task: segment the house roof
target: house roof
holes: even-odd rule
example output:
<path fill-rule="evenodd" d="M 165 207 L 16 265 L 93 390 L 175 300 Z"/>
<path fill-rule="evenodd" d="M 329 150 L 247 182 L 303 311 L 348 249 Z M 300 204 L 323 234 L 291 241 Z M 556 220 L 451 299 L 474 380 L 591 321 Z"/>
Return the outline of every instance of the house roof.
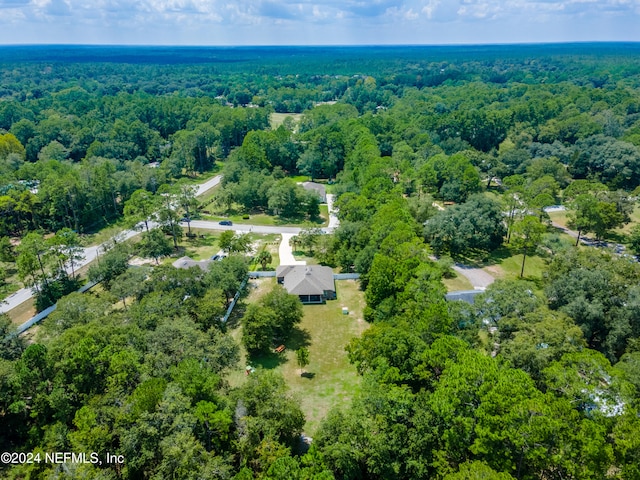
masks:
<path fill-rule="evenodd" d="M 318 183 L 312 182 L 307 181 L 307 182 L 300 183 L 305 190 L 314 191 L 320 196 L 323 201 L 325 200 L 326 196 L 326 189 L 324 185 Z"/>
<path fill-rule="evenodd" d="M 192 267 L 196 266 L 200 268 L 204 271 L 208 271 L 209 265 L 213 260 L 208 260 L 196 261 L 187 256 L 184 256 L 173 262 L 173 266 L 177 268 L 184 269 L 188 269 Z"/>
<path fill-rule="evenodd" d="M 332 269 L 324 266 L 309 266 L 301 265 L 299 266 L 279 266 L 276 271 L 276 277 L 284 277 L 283 284 L 288 293 L 296 295 L 321 295 L 326 291 L 335 291 L 334 278 Z"/>

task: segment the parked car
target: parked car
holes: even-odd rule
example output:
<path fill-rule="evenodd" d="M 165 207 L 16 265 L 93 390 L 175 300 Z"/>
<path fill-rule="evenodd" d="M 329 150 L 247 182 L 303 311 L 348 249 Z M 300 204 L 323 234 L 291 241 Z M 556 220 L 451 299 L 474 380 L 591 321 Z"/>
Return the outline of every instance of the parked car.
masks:
<path fill-rule="evenodd" d="M 219 225 L 231 226 L 233 225 L 232 221 L 228 220 L 224 220 L 219 222 Z"/>

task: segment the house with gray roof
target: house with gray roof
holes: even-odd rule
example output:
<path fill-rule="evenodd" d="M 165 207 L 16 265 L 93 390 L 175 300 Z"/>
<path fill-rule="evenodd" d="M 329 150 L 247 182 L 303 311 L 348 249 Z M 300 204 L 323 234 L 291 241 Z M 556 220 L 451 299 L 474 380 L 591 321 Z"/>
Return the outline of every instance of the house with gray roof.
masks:
<path fill-rule="evenodd" d="M 203 270 L 203 271 L 207 272 L 209 268 L 209 264 L 214 260 L 208 260 L 196 261 L 187 256 L 184 256 L 175 261 L 172 265 L 177 268 L 184 269 L 188 269 L 192 267 L 196 266 Z"/>
<path fill-rule="evenodd" d="M 278 283 L 283 285 L 289 294 L 297 295 L 303 304 L 314 304 L 325 303 L 327 300 L 336 298 L 336 293 L 333 272 L 331 268 L 325 266 L 311 265 L 302 265 L 290 266 L 282 265 L 276 268 L 276 275 Z"/>
<path fill-rule="evenodd" d="M 305 190 L 315 192 L 320 200 L 321 203 L 326 203 L 326 189 L 324 185 L 314 182 L 307 181 L 300 184 Z"/>

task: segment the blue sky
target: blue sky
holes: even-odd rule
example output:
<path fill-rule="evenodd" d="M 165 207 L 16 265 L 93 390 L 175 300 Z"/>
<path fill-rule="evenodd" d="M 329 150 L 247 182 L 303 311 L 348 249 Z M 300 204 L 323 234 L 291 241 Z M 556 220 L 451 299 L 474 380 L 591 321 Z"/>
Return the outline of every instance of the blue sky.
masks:
<path fill-rule="evenodd" d="M 454 44 L 595 41 L 640 41 L 640 0 L 318 0 L 75 0 L 0 0 L 0 44 L 63 43 L 68 44 L 221 45 L 322 45 L 345 44 Z"/>

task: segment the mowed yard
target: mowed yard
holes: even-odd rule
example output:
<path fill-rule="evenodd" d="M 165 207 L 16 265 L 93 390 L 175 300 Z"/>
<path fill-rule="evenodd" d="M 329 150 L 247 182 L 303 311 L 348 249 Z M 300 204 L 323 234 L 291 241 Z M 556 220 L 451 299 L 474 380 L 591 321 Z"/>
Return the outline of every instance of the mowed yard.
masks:
<path fill-rule="evenodd" d="M 232 372 L 229 381 L 232 386 L 239 386 L 246 378 L 243 370 L 246 365 L 274 369 L 283 375 L 292 393 L 297 399 L 306 418 L 305 433 L 312 436 L 329 410 L 334 406 L 347 405 L 360 388 L 360 378 L 357 374 L 354 366 L 349 363 L 345 347 L 352 338 L 360 335 L 369 326 L 363 321 L 364 297 L 356 280 L 341 280 L 336 282 L 337 300 L 330 301 L 323 305 L 304 305 L 304 318 L 289 341 L 285 341 L 286 350 L 280 355 L 274 353 L 248 361 L 243 348 L 239 371 Z M 275 282 L 275 279 L 261 279 L 253 288 L 247 302 L 256 301 L 260 294 L 268 291 Z M 303 377 L 296 360 L 296 349 L 306 344 L 309 351 L 309 365 L 305 367 Z M 232 335 L 241 343 L 241 326 L 233 330 Z M 342 306 L 349 308 L 349 315 L 343 315 Z"/>

